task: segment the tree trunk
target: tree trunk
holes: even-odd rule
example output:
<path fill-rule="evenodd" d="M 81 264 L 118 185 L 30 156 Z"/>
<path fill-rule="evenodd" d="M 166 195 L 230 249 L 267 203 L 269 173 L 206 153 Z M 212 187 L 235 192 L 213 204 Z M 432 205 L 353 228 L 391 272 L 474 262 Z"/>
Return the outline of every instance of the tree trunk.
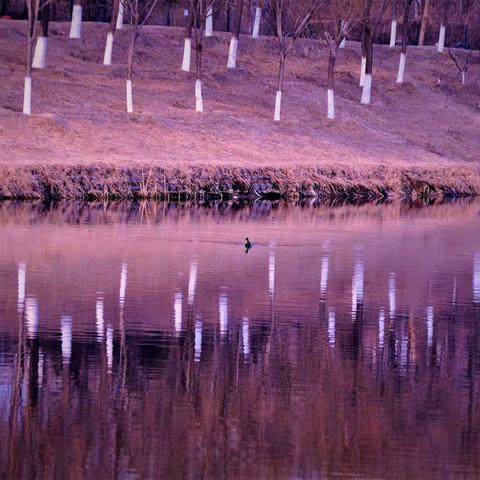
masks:
<path fill-rule="evenodd" d="M 412 0 L 405 0 L 402 30 L 402 48 L 401 52 L 398 72 L 397 77 L 397 83 L 403 83 L 404 79 L 406 60 L 407 45 L 408 37 L 408 29 L 409 17 Z"/>
<path fill-rule="evenodd" d="M 30 115 L 31 111 L 32 77 L 31 79 L 32 67 L 32 57 L 33 43 L 35 36 L 36 25 L 37 19 L 36 0 L 26 0 L 28 9 L 28 23 L 27 42 L 26 63 L 24 85 L 23 114 Z"/>
<path fill-rule="evenodd" d="M 333 120 L 335 117 L 334 94 L 334 79 L 335 69 L 336 55 L 334 51 L 332 51 L 332 46 L 329 51 L 328 73 L 327 80 L 327 118 Z"/>
<path fill-rule="evenodd" d="M 429 12 L 430 4 L 430 0 L 424 0 L 424 7 L 422 15 L 421 25 L 418 44 L 419 46 L 423 46 L 424 44 L 426 32 L 428 21 Z"/>
<path fill-rule="evenodd" d="M 133 60 L 134 52 L 136 37 L 136 28 L 135 26 L 131 28 L 135 29 L 131 34 L 128 51 L 127 70 L 126 95 L 127 113 L 133 113 L 133 94 L 132 90 L 133 68 Z"/>
<path fill-rule="evenodd" d="M 438 44 L 437 49 L 437 50 L 439 53 L 443 53 L 444 51 L 445 43 L 446 25 L 442 23 L 440 27 Z"/>
<path fill-rule="evenodd" d="M 230 44 L 228 60 L 227 64 L 227 68 L 236 68 L 237 55 L 239 34 L 240 34 L 241 25 L 243 10 L 243 6 L 244 0 L 237 0 L 236 3 L 234 23 L 233 28 L 233 32 Z"/>
<path fill-rule="evenodd" d="M 258 0 L 257 6 L 255 10 L 255 15 L 253 28 L 252 37 L 256 39 L 257 38 L 259 37 L 260 33 L 260 27 L 262 12 L 263 4 L 262 0 Z"/>
<path fill-rule="evenodd" d="M 44 2 L 41 9 L 39 13 L 41 24 L 41 28 L 37 38 L 32 66 L 34 68 L 45 68 L 46 62 L 46 58 L 48 42 L 48 30 L 50 15 L 51 8 L 51 4 L 46 4 Z"/>
<path fill-rule="evenodd" d="M 209 37 L 213 36 L 213 8 L 211 5 L 208 9 L 206 18 L 205 29 L 205 37 Z"/>
<path fill-rule="evenodd" d="M 278 74 L 277 88 L 275 106 L 274 117 L 274 121 L 280 121 L 281 115 L 281 106 L 283 86 L 285 70 L 286 56 L 283 50 L 280 55 L 279 73 Z"/>
<path fill-rule="evenodd" d="M 366 60 L 366 54 L 365 33 L 365 25 L 362 29 L 361 40 L 361 64 L 360 79 L 359 83 L 360 87 L 363 87 L 365 82 Z"/>
<path fill-rule="evenodd" d="M 191 46 L 192 40 L 191 40 L 193 25 L 193 12 L 191 6 L 189 6 L 188 11 L 188 15 L 186 19 L 186 23 L 184 44 L 184 48 L 182 66 L 182 71 L 189 72 L 191 64 Z"/>
<path fill-rule="evenodd" d="M 171 10 L 171 0 L 167 0 L 166 3 L 166 15 L 165 22 L 167 27 L 171 25 L 171 14 L 170 16 Z"/>
<path fill-rule="evenodd" d="M 82 7 L 81 0 L 74 0 L 73 3 L 71 23 L 69 35 L 69 38 L 76 39 L 80 39 L 81 37 L 82 12 Z"/>
<path fill-rule="evenodd" d="M 393 9 L 391 26 L 390 41 L 390 48 L 391 48 L 395 47 L 396 43 L 397 20 L 397 0 L 393 0 Z"/>
<path fill-rule="evenodd" d="M 196 109 L 197 112 L 203 112 L 203 107 L 202 84 L 203 62 L 203 40 L 200 35 L 197 35 L 196 48 L 196 78 L 195 87 Z"/>
<path fill-rule="evenodd" d="M 124 15 L 124 0 L 119 0 L 118 11 L 118 13 L 116 23 L 116 29 L 119 30 L 123 29 Z"/>
<path fill-rule="evenodd" d="M 109 66 L 112 62 L 112 56 L 113 46 L 114 34 L 116 30 L 117 19 L 119 10 L 119 0 L 113 0 L 112 11 L 112 15 L 106 41 L 103 64 Z"/>
<path fill-rule="evenodd" d="M 446 27 L 448 20 L 448 2 L 449 1 L 445 0 L 442 3 L 442 20 L 439 33 L 439 38 L 438 43 L 437 50 L 439 53 L 443 53 L 445 45 Z"/>
<path fill-rule="evenodd" d="M 362 53 L 365 57 L 365 65 L 362 96 L 361 101 L 362 104 L 370 104 L 373 64 L 373 39 L 371 25 L 371 16 L 372 0 L 367 0 L 365 12 L 362 39 Z"/>
<path fill-rule="evenodd" d="M 366 62 L 365 71 L 365 76 L 362 94 L 361 103 L 364 104 L 370 104 L 371 96 L 372 75 L 373 71 L 373 43 L 372 32 L 369 24 L 366 24 L 364 39 L 365 43 Z"/>

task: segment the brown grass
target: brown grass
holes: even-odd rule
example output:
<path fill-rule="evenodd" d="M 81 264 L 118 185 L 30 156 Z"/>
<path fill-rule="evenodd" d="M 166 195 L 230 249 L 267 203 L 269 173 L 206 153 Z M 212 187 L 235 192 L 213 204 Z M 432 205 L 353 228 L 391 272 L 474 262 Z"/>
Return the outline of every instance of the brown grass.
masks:
<path fill-rule="evenodd" d="M 25 22 L 0 21 L 0 152 L 0 195 L 4 198 L 107 198 L 160 197 L 169 193 L 195 195 L 225 193 L 295 196 L 313 194 L 343 198 L 375 198 L 410 195 L 431 196 L 473 195 L 480 192 L 479 115 L 480 70 L 478 63 L 471 68 L 466 86 L 462 86 L 446 55 L 437 55 L 432 47 L 409 48 L 406 85 L 394 85 L 399 53 L 384 46 L 375 46 L 373 106 L 361 107 L 358 83 L 359 45 L 350 41 L 338 60 L 336 88 L 337 120 L 333 123 L 326 120 L 326 52 L 317 42 L 300 41 L 288 62 L 281 124 L 272 122 L 277 61 L 275 40 L 266 37 L 256 42 L 245 36 L 240 40 L 239 69 L 235 72 L 225 70 L 229 36 L 220 33 L 206 43 L 205 114 L 194 113 L 193 76 L 181 73 L 182 29 L 147 26 L 139 41 L 134 88 L 135 115 L 126 115 L 124 101 L 127 31 L 118 32 L 114 46 L 114 68 L 101 66 L 106 30 L 105 24 L 84 24 L 84 39 L 78 42 L 67 39 L 68 23 L 52 24 L 47 69 L 33 74 L 33 115 L 27 118 L 20 113 L 22 102 Z"/>

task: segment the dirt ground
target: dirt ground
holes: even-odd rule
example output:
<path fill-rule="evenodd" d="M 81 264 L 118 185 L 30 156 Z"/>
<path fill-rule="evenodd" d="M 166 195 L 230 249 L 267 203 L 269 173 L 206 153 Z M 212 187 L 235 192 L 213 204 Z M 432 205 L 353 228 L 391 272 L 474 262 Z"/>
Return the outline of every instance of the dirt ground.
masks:
<path fill-rule="evenodd" d="M 346 166 L 367 173 L 370 167 L 420 168 L 434 171 L 454 167 L 480 175 L 480 55 L 468 72 L 466 85 L 461 85 L 458 72 L 446 53 L 438 54 L 433 47 L 408 47 L 406 84 L 395 85 L 399 48 L 375 45 L 372 106 L 360 105 L 361 90 L 358 84 L 360 65 L 360 45 L 349 41 L 346 48 L 340 51 L 336 71 L 336 121 L 326 119 L 326 95 L 327 51 L 319 42 L 300 40 L 288 60 L 281 123 L 273 123 L 278 57 L 275 39 L 264 37 L 256 41 L 243 35 L 239 43 L 238 69 L 226 69 L 229 35 L 221 32 L 206 41 L 204 97 L 205 113 L 194 112 L 194 74 L 180 71 L 183 48 L 183 29 L 152 26 L 145 27 L 139 39 L 135 62 L 134 95 L 134 115 L 126 114 L 125 87 L 128 30 L 117 31 L 115 39 L 112 68 L 102 64 L 107 24 L 83 23 L 83 40 L 69 40 L 67 23 L 51 23 L 46 69 L 33 72 L 32 116 L 22 115 L 26 22 L 0 20 L 0 164 L 12 166 L 39 164 L 73 165 L 103 162 L 126 165 L 132 162 L 153 165 L 186 165 L 278 167 L 319 166 Z"/>

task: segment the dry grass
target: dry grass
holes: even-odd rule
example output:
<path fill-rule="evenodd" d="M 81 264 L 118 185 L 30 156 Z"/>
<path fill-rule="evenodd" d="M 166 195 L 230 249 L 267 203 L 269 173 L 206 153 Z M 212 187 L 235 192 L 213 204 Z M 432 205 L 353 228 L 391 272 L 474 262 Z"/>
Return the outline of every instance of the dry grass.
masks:
<path fill-rule="evenodd" d="M 394 84 L 399 53 L 383 46 L 375 46 L 373 106 L 361 107 L 358 83 L 359 45 L 350 41 L 338 60 L 336 91 L 338 119 L 333 123 L 326 120 L 326 53 L 316 42 L 300 41 L 288 62 L 282 122 L 276 125 L 272 120 L 277 62 L 274 39 L 265 38 L 256 42 L 246 37 L 241 38 L 238 71 L 225 70 L 229 36 L 222 33 L 207 41 L 204 115 L 194 113 L 193 76 L 180 71 L 183 32 L 178 28 L 147 27 L 140 40 L 134 85 L 135 115 L 126 115 L 124 101 L 127 31 L 120 31 L 114 41 L 114 68 L 101 66 L 106 29 L 102 24 L 84 24 L 84 39 L 79 42 L 68 40 L 68 24 L 52 24 L 47 69 L 33 73 L 33 115 L 28 119 L 20 113 L 22 101 L 25 23 L 0 21 L 0 83 L 0 196 L 12 198 L 77 197 L 113 198 L 156 197 L 172 192 L 190 194 L 215 193 L 264 194 L 270 191 L 287 196 L 318 194 L 325 196 L 378 198 L 388 195 L 471 195 L 480 192 L 479 115 L 479 63 L 473 66 L 466 86 L 462 86 L 446 55 L 437 55 L 432 48 L 410 48 L 407 69 L 407 84 L 400 86 Z"/>

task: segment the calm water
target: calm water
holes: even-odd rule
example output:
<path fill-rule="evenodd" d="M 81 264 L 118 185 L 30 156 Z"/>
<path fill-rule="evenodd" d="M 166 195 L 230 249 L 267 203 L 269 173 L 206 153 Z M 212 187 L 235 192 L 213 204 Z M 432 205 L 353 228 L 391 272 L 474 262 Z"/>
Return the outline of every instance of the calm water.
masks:
<path fill-rule="evenodd" d="M 396 205 L 327 208 L 264 203 L 241 207 L 227 203 L 205 207 L 161 204 L 62 204 L 55 207 L 0 203 L 0 478 L 348 478 L 480 478 L 480 203 L 459 203 L 418 208 Z M 242 247 L 246 235 L 256 244 L 247 254 Z"/>

